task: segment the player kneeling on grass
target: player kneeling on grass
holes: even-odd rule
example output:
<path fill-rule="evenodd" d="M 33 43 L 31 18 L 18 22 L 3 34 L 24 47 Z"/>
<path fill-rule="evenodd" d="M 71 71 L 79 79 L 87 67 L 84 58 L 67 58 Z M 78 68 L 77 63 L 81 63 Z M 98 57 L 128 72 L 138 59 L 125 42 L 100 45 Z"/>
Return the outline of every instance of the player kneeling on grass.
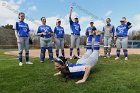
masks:
<path fill-rule="evenodd" d="M 84 83 L 87 79 L 89 76 L 91 70 L 96 64 L 98 60 L 99 54 L 100 37 L 100 36 L 101 35 L 96 35 L 94 45 L 94 50 L 88 58 L 83 61 L 77 61 L 76 64 L 72 64 L 68 63 L 67 59 L 66 59 L 63 57 L 56 58 L 54 61 L 56 62 L 54 62 L 55 68 L 55 70 L 60 71 L 57 73 L 53 75 L 58 75 L 62 74 L 67 77 L 72 78 L 83 77 L 82 79 L 77 81 L 76 84 Z M 92 48 L 92 46 L 90 46 L 89 50 L 93 49 Z"/>
<path fill-rule="evenodd" d="M 16 22 L 15 31 L 15 35 L 17 39 L 18 46 L 19 56 L 18 55 L 19 59 L 19 66 L 22 66 L 23 62 L 22 64 L 22 57 L 23 49 L 25 49 L 26 64 L 34 64 L 30 62 L 29 59 L 29 33 L 30 31 L 27 23 L 24 22 L 25 16 L 26 15 L 22 12 L 20 12 L 18 16 L 19 18 L 19 22 Z"/>
<path fill-rule="evenodd" d="M 117 51 L 116 49 L 117 57 L 116 56 L 115 60 L 118 60 L 120 56 L 120 49 L 122 48 L 124 53 L 125 59 L 126 60 L 128 60 L 128 52 L 127 48 L 128 40 L 128 31 L 132 26 L 130 22 L 127 22 L 125 17 L 124 17 L 120 20 L 121 24 L 121 25 L 116 28 L 116 36 L 117 38 L 116 43 Z"/>

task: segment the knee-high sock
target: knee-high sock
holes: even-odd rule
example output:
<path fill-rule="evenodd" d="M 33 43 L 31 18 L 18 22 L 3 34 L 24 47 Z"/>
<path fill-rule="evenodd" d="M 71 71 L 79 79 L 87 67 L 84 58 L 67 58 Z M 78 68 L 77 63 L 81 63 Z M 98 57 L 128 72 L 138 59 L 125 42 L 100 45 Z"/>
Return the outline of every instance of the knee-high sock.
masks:
<path fill-rule="evenodd" d="M 22 52 L 19 52 L 19 57 L 18 55 L 19 62 L 22 62 Z"/>
<path fill-rule="evenodd" d="M 65 56 L 64 49 L 60 51 L 62 52 L 62 55 L 64 58 Z"/>
<path fill-rule="evenodd" d="M 116 52 L 117 53 L 117 57 L 120 57 L 120 50 L 118 48 Z"/>
<path fill-rule="evenodd" d="M 73 48 L 70 48 L 70 56 L 72 56 Z"/>
<path fill-rule="evenodd" d="M 28 50 L 25 54 L 26 60 L 26 62 L 29 62 L 29 52 Z"/>
<path fill-rule="evenodd" d="M 99 50 L 100 48 L 100 35 L 96 35 L 95 40 L 94 46 L 94 50 Z"/>
<path fill-rule="evenodd" d="M 80 48 L 77 48 L 77 55 L 80 56 Z"/>
<path fill-rule="evenodd" d="M 107 56 L 107 51 L 108 47 L 104 47 L 104 56 Z"/>
<path fill-rule="evenodd" d="M 40 60 L 41 61 L 43 62 L 45 58 L 46 47 L 45 49 L 45 47 L 41 47 Z"/>
<path fill-rule="evenodd" d="M 52 47 L 48 47 L 49 59 L 52 60 L 53 60 L 53 56 Z"/>
<path fill-rule="evenodd" d="M 125 49 L 122 51 L 124 52 L 124 56 L 127 57 L 128 57 L 128 51 L 129 50 Z"/>

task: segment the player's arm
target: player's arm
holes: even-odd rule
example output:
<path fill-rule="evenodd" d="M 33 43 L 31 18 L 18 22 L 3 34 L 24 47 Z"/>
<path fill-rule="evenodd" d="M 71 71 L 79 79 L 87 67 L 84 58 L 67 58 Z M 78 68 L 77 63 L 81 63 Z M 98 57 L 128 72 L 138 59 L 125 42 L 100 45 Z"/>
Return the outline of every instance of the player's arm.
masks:
<path fill-rule="evenodd" d="M 45 32 L 41 32 L 40 29 L 40 27 L 39 27 L 36 35 L 38 36 L 45 35 L 47 34 Z"/>
<path fill-rule="evenodd" d="M 19 35 L 18 37 L 18 32 L 15 28 L 15 35 L 17 39 L 17 42 L 20 42 Z"/>
<path fill-rule="evenodd" d="M 82 79 L 76 82 L 76 84 L 84 83 L 86 81 L 90 74 L 90 72 L 92 68 L 91 66 L 86 66 L 85 69 L 85 73 Z"/>
<path fill-rule="evenodd" d="M 60 71 L 56 73 L 53 75 L 56 76 L 61 75 L 61 71 Z"/>
<path fill-rule="evenodd" d="M 72 21 L 72 17 L 71 19 L 73 7 L 71 5 L 70 9 L 69 20 L 70 21 Z"/>

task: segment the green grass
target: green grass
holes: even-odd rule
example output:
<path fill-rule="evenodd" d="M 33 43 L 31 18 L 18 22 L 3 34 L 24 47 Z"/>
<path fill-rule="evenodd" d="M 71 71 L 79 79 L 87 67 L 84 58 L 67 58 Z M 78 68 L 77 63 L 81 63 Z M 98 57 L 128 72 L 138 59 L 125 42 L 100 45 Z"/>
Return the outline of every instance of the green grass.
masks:
<path fill-rule="evenodd" d="M 114 59 L 114 55 L 112 58 L 108 59 L 101 58 L 96 66 L 91 72 L 91 74 L 86 83 L 78 85 L 74 83 L 79 79 L 71 79 L 66 83 L 64 78 L 60 76 L 58 76 L 54 77 L 53 75 L 55 71 L 54 70 L 53 63 L 46 60 L 46 62 L 42 64 L 40 64 L 38 58 L 31 59 L 31 61 L 35 63 L 32 65 L 25 65 L 25 64 L 21 67 L 18 66 L 18 61 L 17 59 L 7 60 L 3 60 L 5 59 L 16 58 L 13 56 L 8 56 L 3 54 L 4 52 L 9 50 L 0 50 L 0 93 L 140 93 L 140 55 L 130 55 L 128 61 L 124 61 L 122 57 L 121 60 L 115 61 Z M 72 60 L 71 62 L 76 62 L 76 60 Z"/>

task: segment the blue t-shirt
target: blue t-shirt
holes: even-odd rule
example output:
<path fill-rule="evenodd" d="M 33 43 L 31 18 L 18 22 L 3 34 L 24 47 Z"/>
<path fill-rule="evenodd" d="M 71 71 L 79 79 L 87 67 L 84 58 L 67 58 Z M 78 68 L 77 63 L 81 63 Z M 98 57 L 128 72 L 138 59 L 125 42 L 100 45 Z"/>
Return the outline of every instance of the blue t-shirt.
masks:
<path fill-rule="evenodd" d="M 64 38 L 64 28 L 60 26 L 56 26 L 54 29 L 54 32 L 56 36 L 56 38 Z"/>
<path fill-rule="evenodd" d="M 127 24 L 123 24 L 125 25 L 121 25 L 116 28 L 116 33 L 118 37 L 123 37 L 128 36 L 128 31 L 129 29 Z"/>
<path fill-rule="evenodd" d="M 74 78 L 81 77 L 84 75 L 85 71 L 85 65 L 81 64 L 68 64 L 68 68 L 70 72 L 68 75 L 70 78 Z"/>
<path fill-rule="evenodd" d="M 80 24 L 76 23 L 78 22 L 73 22 L 71 19 L 70 23 L 70 27 L 72 31 L 72 34 L 80 35 L 81 27 L 80 29 Z"/>
<path fill-rule="evenodd" d="M 16 26 L 15 29 L 17 30 L 18 34 L 18 36 L 23 37 L 28 37 L 29 35 L 29 30 L 30 32 L 28 24 L 23 21 L 18 21 L 20 22 L 16 22 Z"/>
<path fill-rule="evenodd" d="M 41 37 L 50 38 L 52 35 L 48 33 L 53 33 L 53 32 L 50 26 L 46 25 L 42 25 L 38 27 L 38 29 L 37 33 L 42 33 L 43 32 L 47 34 L 45 35 L 41 35 Z"/>

